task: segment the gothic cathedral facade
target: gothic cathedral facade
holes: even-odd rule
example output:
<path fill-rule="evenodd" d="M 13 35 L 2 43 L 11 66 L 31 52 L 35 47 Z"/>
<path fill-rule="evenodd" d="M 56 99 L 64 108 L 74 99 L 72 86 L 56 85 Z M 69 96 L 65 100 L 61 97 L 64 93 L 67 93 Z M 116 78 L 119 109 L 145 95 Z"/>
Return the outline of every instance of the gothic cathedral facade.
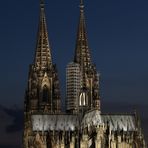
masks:
<path fill-rule="evenodd" d="M 40 0 L 40 17 L 34 61 L 30 66 L 28 78 L 28 84 L 25 95 L 24 110 L 24 125 L 23 144 L 23 148 L 146 148 L 144 137 L 141 128 L 139 119 L 136 113 L 130 114 L 101 114 L 100 102 L 99 73 L 97 72 L 96 67 L 92 62 L 88 41 L 85 21 L 83 0 L 80 1 L 80 15 L 76 40 L 75 53 L 73 60 L 67 65 L 66 72 L 66 111 L 62 111 L 61 106 L 61 99 L 58 75 L 57 69 L 55 64 L 53 64 L 52 59 L 51 50 L 48 38 L 48 34 L 46 21 L 44 1 Z"/>

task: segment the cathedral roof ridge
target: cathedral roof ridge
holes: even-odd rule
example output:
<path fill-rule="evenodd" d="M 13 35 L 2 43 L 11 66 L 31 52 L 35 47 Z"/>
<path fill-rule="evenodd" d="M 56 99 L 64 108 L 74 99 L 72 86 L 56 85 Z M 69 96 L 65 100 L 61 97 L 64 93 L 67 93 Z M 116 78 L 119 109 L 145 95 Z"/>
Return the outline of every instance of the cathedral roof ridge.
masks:
<path fill-rule="evenodd" d="M 134 116 L 136 114 L 132 113 L 101 113 L 101 115 L 107 115 L 111 116 L 109 115 L 114 116 L 122 115 L 126 116 L 133 115 Z"/>
<path fill-rule="evenodd" d="M 59 113 L 49 113 L 51 112 L 47 113 L 42 113 L 38 112 L 40 113 L 32 113 L 33 117 L 34 115 L 37 116 L 35 115 L 44 116 L 77 116 L 77 114 L 67 113 L 61 113 L 63 112 Z"/>

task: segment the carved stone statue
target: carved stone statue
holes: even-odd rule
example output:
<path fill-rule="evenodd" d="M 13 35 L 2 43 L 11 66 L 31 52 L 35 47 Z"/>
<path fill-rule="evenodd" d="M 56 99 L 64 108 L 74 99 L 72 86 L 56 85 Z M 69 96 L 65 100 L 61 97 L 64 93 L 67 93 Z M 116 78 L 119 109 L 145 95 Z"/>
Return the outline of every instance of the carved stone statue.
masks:
<path fill-rule="evenodd" d="M 35 139 L 34 144 L 34 148 L 47 148 L 46 143 L 43 137 L 38 134 L 40 133 L 37 133 Z"/>

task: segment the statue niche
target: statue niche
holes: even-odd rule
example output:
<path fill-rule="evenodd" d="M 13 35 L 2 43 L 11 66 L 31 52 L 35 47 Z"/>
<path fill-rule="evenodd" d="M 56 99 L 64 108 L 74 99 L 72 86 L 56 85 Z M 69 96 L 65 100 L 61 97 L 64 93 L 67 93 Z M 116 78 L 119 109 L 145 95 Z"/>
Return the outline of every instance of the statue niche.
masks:
<path fill-rule="evenodd" d="M 34 144 L 33 148 L 47 148 L 46 143 L 46 141 L 43 136 L 40 136 L 38 132 L 35 137 Z"/>

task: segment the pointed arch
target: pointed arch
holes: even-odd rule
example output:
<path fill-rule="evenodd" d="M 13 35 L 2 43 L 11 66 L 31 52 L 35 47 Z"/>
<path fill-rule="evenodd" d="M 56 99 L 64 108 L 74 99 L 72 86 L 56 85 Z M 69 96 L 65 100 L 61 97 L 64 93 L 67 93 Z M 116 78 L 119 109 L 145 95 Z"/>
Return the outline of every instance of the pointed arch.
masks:
<path fill-rule="evenodd" d="M 45 73 L 44 77 L 42 81 L 41 90 L 41 102 L 46 102 L 44 103 L 50 102 L 50 98 L 51 86 L 50 82 L 46 73 Z"/>
<path fill-rule="evenodd" d="M 83 92 L 80 93 L 79 100 L 79 106 L 87 106 L 88 104 L 88 98 L 87 93 L 83 91 Z"/>
<path fill-rule="evenodd" d="M 44 102 L 48 102 L 49 98 L 49 89 L 46 84 L 45 86 L 44 84 L 42 92 L 42 101 Z"/>

